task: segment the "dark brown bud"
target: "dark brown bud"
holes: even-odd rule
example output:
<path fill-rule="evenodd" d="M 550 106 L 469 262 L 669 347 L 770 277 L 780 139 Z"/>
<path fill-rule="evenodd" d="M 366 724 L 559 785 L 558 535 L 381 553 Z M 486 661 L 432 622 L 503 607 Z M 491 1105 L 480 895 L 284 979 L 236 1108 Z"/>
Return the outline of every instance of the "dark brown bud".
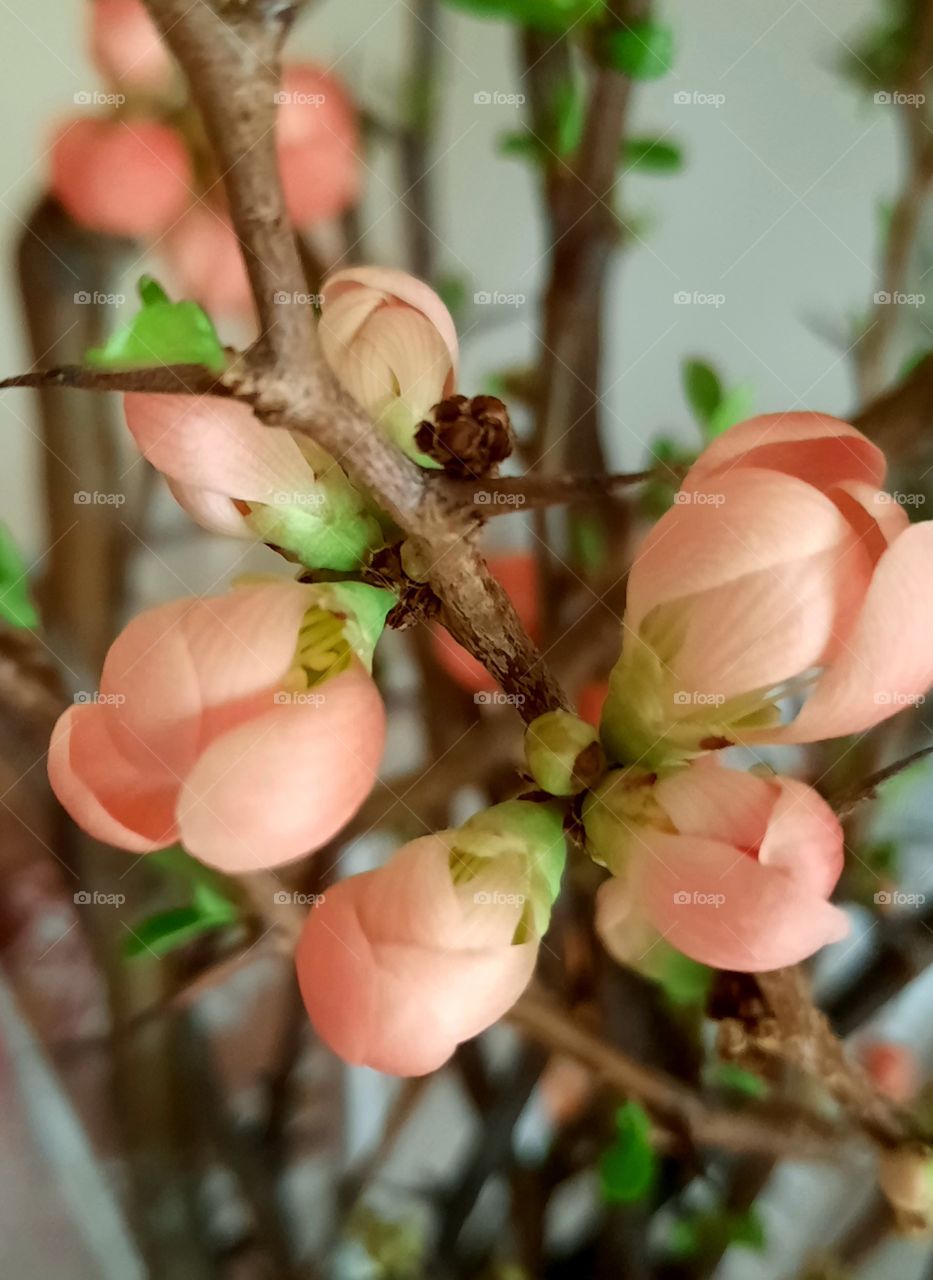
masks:
<path fill-rule="evenodd" d="M 482 479 L 512 453 L 513 441 L 508 409 L 497 397 L 482 395 L 469 399 L 461 394 L 442 401 L 432 409 L 431 418 L 421 422 L 414 440 L 421 451 L 440 463 L 449 474 L 468 479 Z"/>

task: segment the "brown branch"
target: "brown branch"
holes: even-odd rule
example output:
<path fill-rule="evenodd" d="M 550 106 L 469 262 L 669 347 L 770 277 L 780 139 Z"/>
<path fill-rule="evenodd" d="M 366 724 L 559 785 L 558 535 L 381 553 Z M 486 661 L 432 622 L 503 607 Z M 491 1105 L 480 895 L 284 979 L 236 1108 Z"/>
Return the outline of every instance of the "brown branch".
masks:
<path fill-rule="evenodd" d="M 95 391 L 140 392 L 156 394 L 235 395 L 233 388 L 225 384 L 222 377 L 212 373 L 202 365 L 180 364 L 121 370 L 107 370 L 78 365 L 66 365 L 46 370 L 34 370 L 0 380 L 0 390 L 16 388 L 65 388 Z"/>
<path fill-rule="evenodd" d="M 915 763 L 933 754 L 933 746 L 920 749 L 876 771 L 860 781 L 851 788 L 831 800 L 832 806 L 840 818 L 847 818 L 859 804 L 866 800 L 876 798 L 878 787 L 907 769 Z"/>
<path fill-rule="evenodd" d="M 521 998 L 506 1017 L 525 1034 L 554 1051 L 574 1057 L 613 1087 L 644 1104 L 663 1128 L 686 1136 L 697 1145 L 724 1148 L 735 1151 L 760 1152 L 778 1157 L 822 1161 L 834 1160 L 855 1150 L 854 1136 L 805 1113 L 771 1114 L 749 1110 L 728 1111 L 710 1106 L 697 1093 L 670 1075 L 637 1062 L 580 1025 L 546 998 L 531 990 Z"/>

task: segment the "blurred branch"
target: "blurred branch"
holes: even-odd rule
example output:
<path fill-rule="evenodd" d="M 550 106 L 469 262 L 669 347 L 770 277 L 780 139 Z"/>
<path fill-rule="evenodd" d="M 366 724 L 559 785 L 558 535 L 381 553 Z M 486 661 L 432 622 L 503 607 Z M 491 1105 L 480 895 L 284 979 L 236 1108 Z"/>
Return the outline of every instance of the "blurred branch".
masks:
<path fill-rule="evenodd" d="M 542 995 L 530 990 L 519 1001 L 507 1017 L 522 1032 L 556 1052 L 567 1054 L 583 1063 L 607 1083 L 646 1105 L 662 1128 L 702 1146 L 721 1147 L 735 1151 L 764 1153 L 775 1157 L 823 1161 L 834 1160 L 854 1149 L 853 1134 L 841 1131 L 805 1113 L 768 1114 L 760 1111 L 727 1111 L 710 1106 L 696 1092 L 666 1073 L 643 1066 L 588 1030 Z"/>
<path fill-rule="evenodd" d="M 862 801 L 877 798 L 877 789 L 887 781 L 933 753 L 933 745 L 919 750 L 878 770 L 860 781 L 851 788 L 839 796 L 831 799 L 831 804 L 840 818 L 847 818 Z"/>

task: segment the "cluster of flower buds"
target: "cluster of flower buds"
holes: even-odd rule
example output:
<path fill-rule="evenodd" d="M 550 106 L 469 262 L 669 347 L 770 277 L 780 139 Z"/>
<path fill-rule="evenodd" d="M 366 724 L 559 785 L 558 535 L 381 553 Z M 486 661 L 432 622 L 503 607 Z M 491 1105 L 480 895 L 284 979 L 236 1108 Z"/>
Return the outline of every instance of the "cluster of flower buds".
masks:
<path fill-rule="evenodd" d="M 74 115 L 58 124 L 51 145 L 51 192 L 79 225 L 94 231 L 151 242 L 164 261 L 173 289 L 200 302 L 214 315 L 250 316 L 251 296 L 238 241 L 220 195 L 219 173 L 214 172 L 200 121 L 185 100 L 181 77 L 141 0 L 87 0 L 90 54 L 108 89 L 76 94 L 76 102 L 98 110 Z M 339 216 L 359 198 L 360 170 L 357 114 L 343 86 L 331 74 L 312 64 L 286 65 L 276 99 L 279 167 L 289 216 L 303 230 Z"/>

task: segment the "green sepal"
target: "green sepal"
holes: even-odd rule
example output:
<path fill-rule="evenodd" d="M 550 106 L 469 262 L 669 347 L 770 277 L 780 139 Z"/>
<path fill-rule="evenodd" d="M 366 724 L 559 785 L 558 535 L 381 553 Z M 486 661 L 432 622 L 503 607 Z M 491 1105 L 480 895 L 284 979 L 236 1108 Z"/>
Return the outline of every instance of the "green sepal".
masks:
<path fill-rule="evenodd" d="M 347 641 L 367 670 L 372 671 L 374 650 L 383 633 L 388 615 L 398 602 L 395 594 L 388 590 L 358 582 L 316 584 L 320 597 L 321 607 L 346 616 L 344 632 Z"/>
<path fill-rule="evenodd" d="M 332 506 L 325 489 L 320 505 L 278 505 L 259 504 L 253 505 L 245 522 L 262 541 L 288 552 L 307 568 L 350 571 L 359 567 L 369 553 L 385 541 L 377 520 L 360 506 L 354 511 Z"/>
<path fill-rule="evenodd" d="M 179 364 L 197 364 L 216 372 L 223 370 L 225 363 L 224 351 L 210 317 L 196 302 L 188 300 L 175 302 L 170 300 L 162 287 L 152 277 L 142 276 L 138 286 L 142 307 L 129 323 L 111 336 L 103 347 L 87 350 L 84 362 L 93 367 L 114 369 Z"/>

